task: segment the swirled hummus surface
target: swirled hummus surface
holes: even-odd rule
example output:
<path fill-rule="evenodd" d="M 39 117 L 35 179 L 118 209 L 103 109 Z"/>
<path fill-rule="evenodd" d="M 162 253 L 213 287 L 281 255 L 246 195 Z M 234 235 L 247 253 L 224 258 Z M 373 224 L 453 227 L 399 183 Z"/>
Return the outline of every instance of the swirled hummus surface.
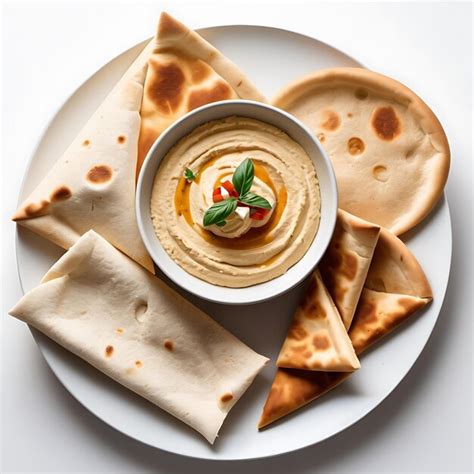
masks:
<path fill-rule="evenodd" d="M 173 260 L 189 273 L 212 284 L 229 287 L 244 287 L 264 282 L 280 276 L 303 257 L 316 235 L 320 218 L 320 192 L 315 168 L 310 158 L 301 146 L 278 128 L 254 119 L 233 116 L 202 125 L 180 140 L 167 154 L 160 165 L 154 181 L 151 200 L 151 213 L 155 232 L 163 247 Z M 213 192 L 226 181 L 231 181 L 236 168 L 248 157 L 253 161 L 255 175 L 250 191 L 261 196 L 273 205 L 261 220 L 252 219 L 251 213 L 236 212 L 227 218 L 224 226 L 213 225 L 205 227 L 203 223 L 204 214 L 213 204 Z M 188 180 L 183 176 L 187 168 L 193 171 L 196 179 Z"/>

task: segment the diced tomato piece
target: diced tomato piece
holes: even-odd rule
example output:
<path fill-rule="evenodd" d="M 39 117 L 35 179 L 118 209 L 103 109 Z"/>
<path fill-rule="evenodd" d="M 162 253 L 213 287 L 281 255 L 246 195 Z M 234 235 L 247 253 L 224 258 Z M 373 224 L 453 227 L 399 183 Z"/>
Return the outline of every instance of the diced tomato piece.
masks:
<path fill-rule="evenodd" d="M 269 211 L 268 209 L 259 208 L 255 208 L 251 214 L 251 218 L 257 220 L 264 220 Z"/>
<path fill-rule="evenodd" d="M 221 201 L 224 199 L 221 193 L 221 189 L 219 186 L 218 188 L 214 189 L 213 194 L 213 202 L 216 203 Z"/>
<path fill-rule="evenodd" d="M 227 180 L 226 181 L 222 183 L 222 185 L 228 192 L 230 196 L 235 197 L 239 197 L 239 196 L 233 185 L 231 181 Z"/>

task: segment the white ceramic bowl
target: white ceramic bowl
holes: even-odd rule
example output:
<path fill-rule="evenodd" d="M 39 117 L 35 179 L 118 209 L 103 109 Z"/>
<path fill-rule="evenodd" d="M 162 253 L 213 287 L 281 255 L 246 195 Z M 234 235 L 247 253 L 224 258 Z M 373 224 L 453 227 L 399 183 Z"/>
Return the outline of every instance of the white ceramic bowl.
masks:
<path fill-rule="evenodd" d="M 249 304 L 264 301 L 287 291 L 304 279 L 315 267 L 326 250 L 334 229 L 337 211 L 337 190 L 335 176 L 329 159 L 311 131 L 302 123 L 290 114 L 271 106 L 253 101 L 235 100 L 218 102 L 203 106 L 188 113 L 167 129 L 155 142 L 148 153 L 139 176 L 136 195 L 136 211 L 139 229 L 146 248 L 156 264 L 172 281 L 191 293 L 208 300 L 225 304 Z M 280 128 L 301 145 L 312 159 L 316 169 L 320 185 L 321 201 L 321 217 L 318 231 L 314 240 L 303 258 L 282 275 L 267 282 L 243 288 L 228 288 L 211 284 L 188 273 L 173 260 L 163 248 L 154 231 L 150 210 L 150 201 L 153 182 L 160 162 L 174 144 L 197 127 L 207 122 L 225 118 L 233 115 L 247 117 L 259 120 Z"/>

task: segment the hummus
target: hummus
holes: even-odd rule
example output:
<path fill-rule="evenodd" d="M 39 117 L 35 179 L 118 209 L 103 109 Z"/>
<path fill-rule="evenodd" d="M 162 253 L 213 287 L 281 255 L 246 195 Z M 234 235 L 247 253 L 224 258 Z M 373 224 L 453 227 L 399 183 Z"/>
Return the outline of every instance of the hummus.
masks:
<path fill-rule="evenodd" d="M 320 192 L 315 168 L 310 158 L 301 146 L 278 128 L 254 119 L 234 116 L 204 124 L 182 139 L 167 153 L 159 167 L 153 185 L 151 201 L 151 214 L 155 232 L 163 247 L 173 260 L 189 273 L 212 284 L 229 287 L 244 287 L 268 281 L 281 275 L 302 258 L 311 244 L 318 230 L 320 215 Z M 253 161 L 255 176 L 250 191 L 266 199 L 273 207 L 262 220 L 255 220 L 242 207 L 227 218 L 224 226 L 212 225 L 206 228 L 203 224 L 204 213 L 213 205 L 213 191 L 226 181 L 231 181 L 236 168 L 248 157 Z M 185 169 L 193 170 L 195 180 L 185 180 Z"/>

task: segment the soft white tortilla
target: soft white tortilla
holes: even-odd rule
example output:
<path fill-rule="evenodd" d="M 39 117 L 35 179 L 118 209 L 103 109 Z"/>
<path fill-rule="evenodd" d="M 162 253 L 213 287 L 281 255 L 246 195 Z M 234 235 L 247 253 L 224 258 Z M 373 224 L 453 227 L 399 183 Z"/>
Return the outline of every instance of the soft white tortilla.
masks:
<path fill-rule="evenodd" d="M 92 228 L 111 243 L 153 273 L 153 264 L 141 240 L 137 226 L 134 203 L 135 195 L 135 174 L 137 159 L 137 150 L 141 119 L 139 115 L 148 60 L 153 46 L 151 42 L 139 56 L 49 172 L 14 214 L 13 220 L 66 249 L 73 245 L 80 236 Z"/>
<path fill-rule="evenodd" d="M 40 285 L 25 295 L 9 313 L 33 326 L 113 379 L 162 408 L 198 431 L 212 444 L 227 414 L 251 383 L 268 359 L 256 353 L 206 315 L 115 248 L 93 231 L 89 231 L 47 272 Z"/>

